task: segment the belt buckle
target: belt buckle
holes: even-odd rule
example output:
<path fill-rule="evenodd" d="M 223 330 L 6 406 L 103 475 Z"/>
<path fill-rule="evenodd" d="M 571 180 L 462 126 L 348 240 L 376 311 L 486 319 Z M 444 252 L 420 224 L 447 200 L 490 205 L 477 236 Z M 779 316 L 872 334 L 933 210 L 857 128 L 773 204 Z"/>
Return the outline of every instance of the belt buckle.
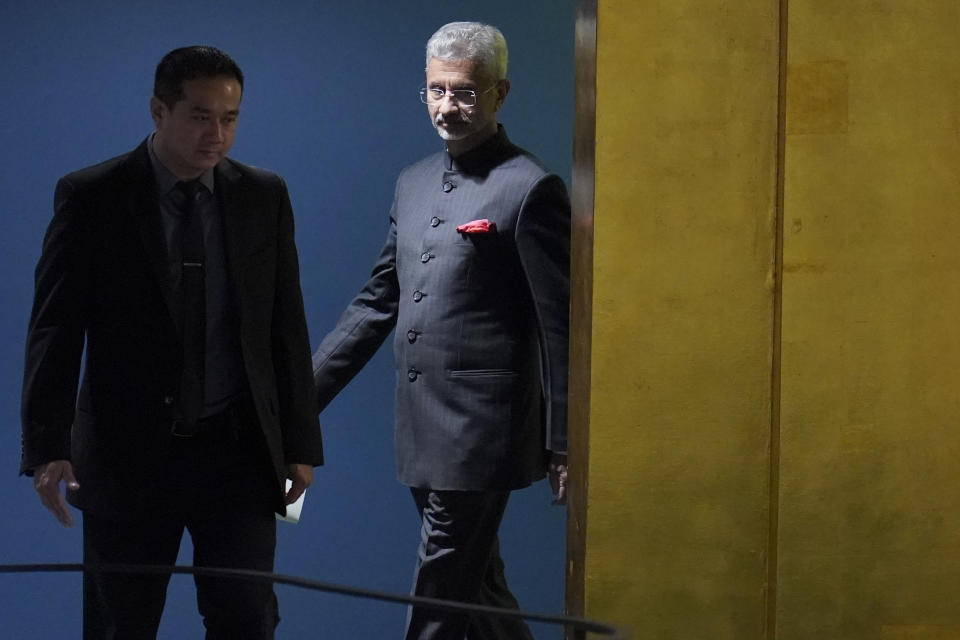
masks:
<path fill-rule="evenodd" d="M 172 435 L 179 438 L 193 438 L 196 434 L 196 425 L 189 425 L 182 419 L 177 419 L 173 420 L 171 431 Z"/>

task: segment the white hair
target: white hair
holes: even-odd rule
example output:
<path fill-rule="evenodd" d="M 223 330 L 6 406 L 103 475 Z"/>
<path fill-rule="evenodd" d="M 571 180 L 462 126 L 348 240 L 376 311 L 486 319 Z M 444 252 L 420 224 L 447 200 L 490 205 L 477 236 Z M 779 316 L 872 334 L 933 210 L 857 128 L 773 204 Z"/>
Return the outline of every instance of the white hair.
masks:
<path fill-rule="evenodd" d="M 506 40 L 500 30 L 493 26 L 477 22 L 451 22 L 439 28 L 429 39 L 426 46 L 426 61 L 427 65 L 433 57 L 442 60 L 469 60 L 478 64 L 496 80 L 506 79 L 508 55 Z"/>

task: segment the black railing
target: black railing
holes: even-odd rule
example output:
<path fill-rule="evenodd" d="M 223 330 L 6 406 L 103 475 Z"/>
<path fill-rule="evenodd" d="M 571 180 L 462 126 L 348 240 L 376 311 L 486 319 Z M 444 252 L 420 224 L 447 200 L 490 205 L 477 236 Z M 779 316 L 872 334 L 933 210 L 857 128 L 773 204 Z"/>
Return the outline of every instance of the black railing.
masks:
<path fill-rule="evenodd" d="M 610 625 L 587 619 L 570 616 L 548 614 L 501 608 L 484 605 L 393 593 L 384 591 L 365 589 L 289 575 L 251 570 L 186 566 L 168 566 L 125 564 L 86 565 L 79 563 L 48 563 L 44 564 L 10 564 L 0 565 L 0 573 L 64 573 L 92 571 L 119 573 L 164 574 L 182 574 L 239 579 L 288 585 L 304 589 L 348 596 L 465 613 L 476 615 L 516 618 L 563 627 L 569 640 L 585 640 L 588 633 L 614 637 L 618 631 Z"/>

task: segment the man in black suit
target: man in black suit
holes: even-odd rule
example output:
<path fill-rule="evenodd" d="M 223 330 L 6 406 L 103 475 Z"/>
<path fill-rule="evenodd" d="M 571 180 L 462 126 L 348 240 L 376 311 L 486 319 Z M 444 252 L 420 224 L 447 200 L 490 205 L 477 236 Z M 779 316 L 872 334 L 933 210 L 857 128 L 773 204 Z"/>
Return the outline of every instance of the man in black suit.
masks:
<path fill-rule="evenodd" d="M 565 492 L 570 207 L 563 181 L 527 152 L 511 143 L 496 116 L 508 93 L 506 42 L 497 28 L 477 23 L 451 23 L 438 30 L 427 43 L 426 82 L 420 96 L 446 149 L 404 169 L 397 181 L 387 240 L 369 281 L 314 353 L 314 374 L 321 409 L 351 380 L 396 326 L 394 352 L 396 360 L 395 437 L 399 481 L 410 487 L 422 522 L 413 594 L 506 607 L 518 606 L 504 579 L 497 532 L 510 492 L 543 477 L 548 467 L 559 502 Z M 532 637 L 520 619 L 462 616 L 415 607 L 408 616 L 406 640 L 524 640 Z"/>
<path fill-rule="evenodd" d="M 290 202 L 284 182 L 277 175 L 227 159 L 235 134 L 243 86 L 243 73 L 229 56 L 213 47 L 195 46 L 170 51 L 158 64 L 150 110 L 156 129 L 135 151 L 68 175 L 57 183 L 54 214 L 36 270 L 35 295 L 27 341 L 22 411 L 23 431 L 22 474 L 32 475 L 41 500 L 66 527 L 73 519 L 59 487 L 64 482 L 68 501 L 83 511 L 84 563 L 173 565 L 185 527 L 193 538 L 195 565 L 272 571 L 276 536 L 274 516 L 303 493 L 322 457 Z M 169 575 L 133 576 L 93 571 L 84 574 L 84 638 L 155 639 Z M 210 639 L 271 639 L 279 619 L 274 592 L 268 584 L 197 577 L 198 603 Z M 87 345 L 83 382 L 77 390 L 83 345 Z"/>

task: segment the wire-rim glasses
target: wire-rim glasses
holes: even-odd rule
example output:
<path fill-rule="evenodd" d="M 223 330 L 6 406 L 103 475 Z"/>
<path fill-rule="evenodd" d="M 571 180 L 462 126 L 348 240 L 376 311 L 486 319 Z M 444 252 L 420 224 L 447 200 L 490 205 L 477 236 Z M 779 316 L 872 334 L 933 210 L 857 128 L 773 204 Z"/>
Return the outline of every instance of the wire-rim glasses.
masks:
<path fill-rule="evenodd" d="M 475 106 L 479 95 L 483 95 L 496 88 L 496 84 L 478 94 L 477 91 L 469 89 L 460 89 L 448 90 L 438 87 L 421 87 L 419 90 L 420 101 L 425 104 L 433 104 L 441 102 L 448 96 L 460 106 L 469 107 Z"/>

